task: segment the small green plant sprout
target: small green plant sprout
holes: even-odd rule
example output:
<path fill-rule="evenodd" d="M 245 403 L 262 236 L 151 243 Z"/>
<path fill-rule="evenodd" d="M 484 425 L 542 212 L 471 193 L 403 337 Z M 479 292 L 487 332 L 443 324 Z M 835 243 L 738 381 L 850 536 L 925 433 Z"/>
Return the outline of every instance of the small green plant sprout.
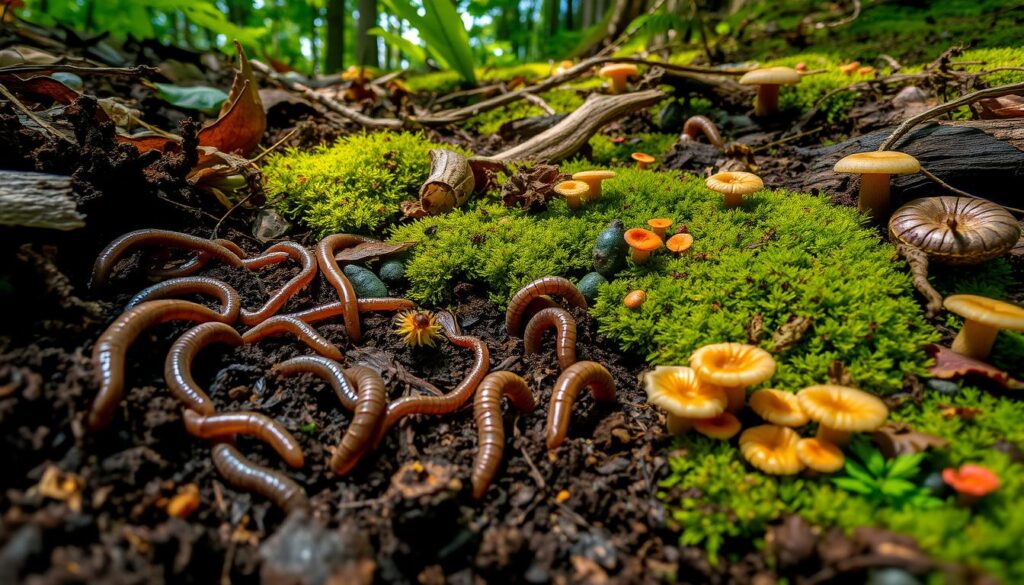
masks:
<path fill-rule="evenodd" d="M 852 457 L 847 458 L 844 468 L 845 475 L 832 480 L 835 485 L 842 489 L 859 495 L 877 507 L 896 508 L 909 507 L 916 508 L 933 508 L 941 505 L 941 501 L 931 495 L 930 489 L 916 482 L 922 474 L 921 465 L 925 456 L 924 452 L 897 456 L 888 460 L 865 438 L 859 438 L 851 444 Z"/>
<path fill-rule="evenodd" d="M 401 336 L 407 345 L 412 347 L 435 346 L 435 340 L 440 336 L 441 327 L 434 314 L 428 311 L 418 311 L 414 310 L 404 312 L 398 315 L 395 320 L 395 333 Z"/>
<path fill-rule="evenodd" d="M 959 469 L 953 468 L 947 468 L 942 471 L 942 480 L 957 492 L 960 504 L 969 507 L 973 505 L 981 498 L 998 489 L 1000 485 L 1000 479 L 994 472 L 983 466 L 971 464 L 964 464 Z"/>

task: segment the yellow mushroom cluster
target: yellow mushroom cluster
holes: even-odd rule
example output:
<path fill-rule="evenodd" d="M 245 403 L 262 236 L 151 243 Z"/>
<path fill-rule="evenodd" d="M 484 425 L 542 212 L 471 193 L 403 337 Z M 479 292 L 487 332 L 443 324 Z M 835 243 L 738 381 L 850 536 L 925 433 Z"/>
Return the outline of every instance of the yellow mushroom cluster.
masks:
<path fill-rule="evenodd" d="M 607 170 L 590 170 L 578 172 L 572 175 L 571 180 L 560 182 L 553 188 L 554 192 L 566 200 L 568 207 L 575 211 L 587 203 L 599 200 L 601 196 L 601 185 L 603 181 L 614 178 L 617 173 Z"/>
<path fill-rule="evenodd" d="M 719 343 L 702 347 L 692 354 L 689 366 L 659 366 L 645 376 L 648 401 L 666 411 L 668 431 L 673 434 L 682 434 L 692 430 L 715 439 L 728 440 L 740 433 L 739 448 L 744 458 L 753 466 L 765 473 L 776 475 L 792 475 L 807 469 L 821 473 L 832 473 L 842 468 L 845 462 L 842 448 L 848 444 L 853 433 L 873 431 L 885 424 L 889 410 L 879 398 L 862 390 L 838 385 L 814 385 L 795 393 L 773 388 L 759 389 L 751 394 L 748 405 L 766 423 L 741 431 L 741 423 L 737 415 L 746 406 L 746 388 L 766 382 L 774 375 L 777 364 L 768 352 L 757 347 L 738 343 Z M 794 429 L 817 422 L 817 435 L 805 439 Z"/>

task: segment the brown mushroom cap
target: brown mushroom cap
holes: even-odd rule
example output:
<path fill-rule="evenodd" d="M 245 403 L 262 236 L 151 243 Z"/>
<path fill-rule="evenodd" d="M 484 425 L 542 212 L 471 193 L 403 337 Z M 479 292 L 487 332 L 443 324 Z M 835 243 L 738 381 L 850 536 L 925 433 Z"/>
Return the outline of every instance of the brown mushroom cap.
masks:
<path fill-rule="evenodd" d="M 979 263 L 1003 255 L 1015 246 L 1021 235 L 1019 224 L 1007 210 L 999 205 L 982 199 L 951 196 L 942 196 L 916 199 L 900 207 L 889 220 L 889 233 L 894 240 L 922 250 L 930 257 L 947 264 L 970 264 Z"/>
<path fill-rule="evenodd" d="M 672 252 L 679 253 L 686 251 L 692 246 L 694 239 L 692 235 L 688 233 L 683 233 L 679 234 L 676 234 L 669 238 L 666 243 L 666 247 Z"/>
<path fill-rule="evenodd" d="M 816 438 L 804 438 L 797 441 L 796 450 L 799 459 L 807 468 L 823 473 L 832 473 L 837 471 L 845 465 L 845 457 L 841 449 L 834 445 Z"/>
<path fill-rule="evenodd" d="M 776 363 L 768 352 L 760 348 L 744 344 L 728 342 L 708 345 L 700 348 L 691 355 L 690 363 L 699 378 L 711 384 L 725 387 L 748 386 L 763 382 L 775 375 Z"/>
<path fill-rule="evenodd" d="M 750 194 L 756 192 L 764 187 L 763 182 L 760 177 L 751 173 L 736 171 L 724 171 L 711 176 L 706 179 L 706 184 L 709 189 L 723 194 L 744 195 Z"/>
<path fill-rule="evenodd" d="M 741 430 L 741 424 L 738 418 L 729 412 L 724 412 L 720 414 L 710 418 L 694 420 L 693 425 L 695 430 L 700 433 L 711 438 L 722 440 L 729 440 Z"/>
<path fill-rule="evenodd" d="M 582 181 L 570 180 L 558 183 L 553 189 L 557 194 L 564 196 L 584 196 L 588 194 L 590 190 L 589 185 Z"/>
<path fill-rule="evenodd" d="M 643 251 L 652 251 L 662 247 L 662 240 L 654 232 L 641 228 L 633 228 L 626 231 L 624 235 L 624 239 L 630 247 Z"/>
<path fill-rule="evenodd" d="M 753 466 L 768 474 L 781 475 L 792 475 L 800 472 L 804 466 L 798 456 L 796 446 L 800 438 L 798 434 L 790 428 L 771 425 L 762 425 L 745 430 L 740 436 L 739 444 L 742 455 Z"/>
<path fill-rule="evenodd" d="M 740 78 L 739 83 L 745 85 L 788 85 L 800 83 L 801 79 L 800 73 L 794 69 L 787 67 L 769 67 L 749 71 Z"/>
<path fill-rule="evenodd" d="M 803 389 L 797 395 L 801 407 L 808 417 L 831 429 L 847 432 L 863 432 L 875 430 L 885 422 L 890 412 L 883 401 L 877 397 L 861 390 L 837 385 L 815 385 Z"/>
<path fill-rule="evenodd" d="M 700 381 L 691 368 L 683 366 L 660 366 L 645 375 L 645 386 L 649 402 L 658 406 L 673 415 L 684 418 L 708 418 L 716 416 L 724 412 L 727 401 L 724 391 L 720 388 Z"/>
<path fill-rule="evenodd" d="M 838 161 L 834 167 L 834 172 L 862 174 L 905 174 L 916 173 L 920 171 L 920 165 L 917 159 L 910 155 L 896 151 L 870 151 L 851 154 Z"/>
<path fill-rule="evenodd" d="M 962 316 L 966 319 L 977 322 L 990 327 L 1015 331 L 1024 331 L 1024 309 L 1010 303 L 976 295 L 960 294 L 947 297 L 944 302 L 945 309 Z"/>
<path fill-rule="evenodd" d="M 796 427 L 807 424 L 810 420 L 807 415 L 803 412 L 796 394 L 782 390 L 772 389 L 761 389 L 754 392 L 749 399 L 749 405 L 761 418 L 770 423 L 781 426 Z"/>

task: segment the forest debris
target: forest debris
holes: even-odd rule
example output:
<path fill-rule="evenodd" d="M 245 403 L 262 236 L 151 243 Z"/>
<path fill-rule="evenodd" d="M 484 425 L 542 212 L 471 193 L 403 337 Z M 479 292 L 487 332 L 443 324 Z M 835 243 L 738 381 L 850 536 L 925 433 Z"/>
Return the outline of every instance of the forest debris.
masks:
<path fill-rule="evenodd" d="M 1015 390 L 1024 389 L 1024 381 L 1012 377 L 1009 373 L 982 361 L 961 355 L 946 347 L 935 344 L 931 344 L 925 347 L 925 351 L 935 360 L 935 364 L 929 368 L 928 375 L 934 378 L 946 380 L 957 379 L 969 376 L 978 376 L 986 378 L 1006 389 Z"/>
<path fill-rule="evenodd" d="M 932 286 L 928 279 L 928 268 L 929 262 L 927 254 L 923 251 L 915 247 L 903 244 L 896 244 L 897 253 L 906 260 L 911 272 L 913 285 L 926 300 L 926 313 L 928 317 L 932 318 L 939 314 L 942 309 L 943 298 Z"/>
<path fill-rule="evenodd" d="M 900 455 L 917 453 L 932 448 L 940 449 L 948 446 L 948 441 L 935 435 L 914 430 L 904 423 L 898 422 L 889 422 L 872 433 L 871 438 L 885 457 L 892 458 Z"/>
<path fill-rule="evenodd" d="M 829 366 L 827 372 L 828 379 L 830 384 L 857 388 L 856 383 L 849 371 L 843 362 L 839 360 L 834 360 Z"/>
<path fill-rule="evenodd" d="M 538 164 L 531 167 L 524 165 L 516 165 L 513 173 L 502 187 L 501 194 L 503 202 L 506 207 L 520 207 L 535 212 L 539 211 L 545 208 L 550 200 L 556 197 L 553 187 L 561 181 L 569 179 L 569 175 L 560 172 L 559 168 L 554 165 Z"/>
<path fill-rule="evenodd" d="M 454 475 L 451 466 L 430 462 L 422 462 L 415 460 L 403 465 L 391 478 L 391 489 L 407 499 L 413 500 L 448 489 L 456 490 L 461 487 L 461 483 Z"/>
<path fill-rule="evenodd" d="M 183 518 L 187 517 L 197 510 L 200 504 L 200 495 L 198 486 L 194 483 L 189 483 L 182 487 L 169 501 L 166 508 L 167 513 L 170 517 Z"/>
<path fill-rule="evenodd" d="M 746 329 L 748 344 L 758 346 L 764 334 L 764 315 L 761 313 L 756 313 L 751 318 L 745 329 Z"/>
<path fill-rule="evenodd" d="M 396 255 L 401 253 L 416 245 L 416 242 L 404 242 L 394 243 L 372 240 L 347 248 L 336 254 L 335 258 L 339 263 L 344 262 L 350 263 Z"/>
<path fill-rule="evenodd" d="M 259 193 L 262 185 L 262 174 L 253 162 L 239 155 L 221 151 L 211 147 L 200 146 L 198 163 L 189 172 L 186 179 L 190 184 L 203 191 L 213 194 L 222 205 L 229 209 L 243 200 L 252 206 L 263 204 L 262 197 L 251 201 L 250 194 Z"/>
<path fill-rule="evenodd" d="M 773 345 L 772 349 L 772 353 L 779 353 L 794 346 L 800 342 L 813 323 L 813 318 L 804 316 L 790 315 L 786 322 L 777 329 L 773 335 L 772 341 Z"/>
<path fill-rule="evenodd" d="M 982 119 L 1003 118 L 1015 118 L 1024 117 L 1024 96 L 1018 95 L 1008 95 L 994 98 L 979 100 L 978 105 L 980 111 L 979 115 Z"/>
<path fill-rule="evenodd" d="M 291 514 L 280 527 L 260 548 L 260 556 L 263 561 L 260 574 L 262 583 L 281 583 L 309 585 L 339 584 L 368 585 L 373 582 L 376 565 L 372 548 L 365 535 L 350 524 L 344 523 L 336 530 L 329 530 L 321 521 L 308 517 L 303 513 Z"/>
<path fill-rule="evenodd" d="M 433 215 L 444 213 L 462 205 L 466 202 L 474 190 L 475 178 L 466 157 L 455 151 L 444 149 L 434 149 L 430 151 L 431 165 L 430 172 L 420 191 L 419 204 L 426 213 Z"/>
<path fill-rule="evenodd" d="M 85 485 L 84 479 L 71 472 L 64 472 L 55 465 L 48 465 L 44 471 L 39 483 L 31 489 L 36 491 L 40 496 L 66 502 L 69 508 L 76 513 L 82 512 L 82 491 Z"/>
<path fill-rule="evenodd" d="M 72 183 L 70 177 L 40 173 L 0 170 L 0 225 L 22 227 L 53 229 L 65 231 L 85 227 L 85 216 L 77 211 L 76 203 L 72 196 Z"/>

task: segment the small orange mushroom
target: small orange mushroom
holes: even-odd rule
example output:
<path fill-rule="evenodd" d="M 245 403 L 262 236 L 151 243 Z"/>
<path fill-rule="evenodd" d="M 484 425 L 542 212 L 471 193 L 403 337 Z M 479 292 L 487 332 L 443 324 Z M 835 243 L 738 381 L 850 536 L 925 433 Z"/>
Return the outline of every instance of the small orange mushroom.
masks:
<path fill-rule="evenodd" d="M 637 170 L 643 170 L 649 165 L 655 162 L 656 158 L 651 155 L 645 153 L 639 152 L 634 152 L 631 156 L 637 163 Z"/>
<path fill-rule="evenodd" d="M 942 479 L 958 493 L 960 503 L 967 506 L 972 505 L 981 498 L 998 489 L 1000 485 L 1000 480 L 994 472 L 982 466 L 970 464 L 964 464 L 959 469 L 949 468 L 944 469 L 942 473 Z"/>
<path fill-rule="evenodd" d="M 623 93 L 626 89 L 628 78 L 635 77 L 638 73 L 638 69 L 636 65 L 630 64 L 617 64 L 613 63 L 602 67 L 599 71 L 599 76 L 609 78 L 610 86 L 610 93 L 616 94 Z"/>
<path fill-rule="evenodd" d="M 562 60 L 558 65 L 553 71 L 552 76 L 557 76 L 561 75 L 573 67 L 574 65 L 573 61 L 569 60 Z"/>
<path fill-rule="evenodd" d="M 840 71 L 846 75 L 851 75 L 858 70 L 861 65 L 859 61 L 854 61 L 839 67 Z"/>
<path fill-rule="evenodd" d="M 791 85 L 801 83 L 801 74 L 797 71 L 787 67 L 768 67 L 747 72 L 739 80 L 740 85 L 756 85 L 758 89 L 755 105 L 755 115 L 759 117 L 766 117 L 775 115 L 778 111 L 779 97 L 779 90 L 782 85 Z"/>
<path fill-rule="evenodd" d="M 667 228 L 671 226 L 674 220 L 667 218 L 654 218 L 648 220 L 647 223 L 658 237 L 664 240 L 665 238 Z"/>
<path fill-rule="evenodd" d="M 681 253 L 686 251 L 692 246 L 694 239 L 692 235 L 688 233 L 680 233 L 672 236 L 666 243 L 666 247 L 671 251 L 675 253 Z"/>
<path fill-rule="evenodd" d="M 631 257 L 636 264 L 643 264 L 647 262 L 652 252 L 662 246 L 662 240 L 655 233 L 645 229 L 639 228 L 633 228 L 626 231 L 624 235 L 625 240 L 631 249 Z"/>
<path fill-rule="evenodd" d="M 802 389 L 797 395 L 801 408 L 809 418 L 819 423 L 817 438 L 841 446 L 847 446 L 854 432 L 867 432 L 875 430 L 884 424 L 888 416 L 888 409 L 882 400 L 873 395 L 858 389 L 835 385 L 817 385 Z"/>
<path fill-rule="evenodd" d="M 875 72 L 875 68 L 871 66 L 863 66 L 858 68 L 856 73 L 859 75 L 869 75 Z"/>
<path fill-rule="evenodd" d="M 807 424 L 810 420 L 801 407 L 796 395 L 790 392 L 776 389 L 761 389 L 756 391 L 750 396 L 749 405 L 761 418 L 772 424 L 789 427 L 798 427 Z"/>
<path fill-rule="evenodd" d="M 570 209 L 575 210 L 579 208 L 590 192 L 589 187 L 585 182 L 581 181 L 569 180 L 557 184 L 553 189 L 557 193 L 566 199 L 567 204 Z"/>
<path fill-rule="evenodd" d="M 600 199 L 602 191 L 601 186 L 602 182 L 615 177 L 617 173 L 607 170 L 591 170 L 574 173 L 571 178 L 576 181 L 581 181 L 587 184 L 590 190 L 586 198 L 589 201 L 595 201 Z"/>
<path fill-rule="evenodd" d="M 707 188 L 722 194 L 724 198 L 724 207 L 729 208 L 734 208 L 741 205 L 743 196 L 751 194 L 763 188 L 763 182 L 760 177 L 751 173 L 736 171 L 724 171 L 711 176 L 706 179 Z"/>
<path fill-rule="evenodd" d="M 623 302 L 626 307 L 634 310 L 640 308 L 646 300 L 646 295 L 645 291 L 637 289 L 639 290 L 634 290 L 627 294 Z"/>
<path fill-rule="evenodd" d="M 761 425 L 746 430 L 740 435 L 739 443 L 741 454 L 753 466 L 768 474 L 777 475 L 792 475 L 800 472 L 804 467 L 798 456 L 796 446 L 800 438 L 798 434 L 790 428 L 771 425 Z"/>
<path fill-rule="evenodd" d="M 690 364 L 700 379 L 708 383 L 723 387 L 728 398 L 728 411 L 735 413 L 742 409 L 745 398 L 745 391 L 748 386 L 763 382 L 775 375 L 776 363 L 767 351 L 751 345 L 727 342 L 704 346 L 693 353 L 690 359 Z"/>
<path fill-rule="evenodd" d="M 673 434 L 683 434 L 691 428 L 695 419 L 706 419 L 718 416 L 725 410 L 727 400 L 722 388 L 701 381 L 691 368 L 683 366 L 657 366 L 655 370 L 646 374 L 644 380 L 649 402 L 667 411 L 668 431 Z"/>
<path fill-rule="evenodd" d="M 845 456 L 839 448 L 832 444 L 816 438 L 805 438 L 798 441 L 796 447 L 798 458 L 808 468 L 821 473 L 834 473 L 843 467 L 845 463 Z"/>
<path fill-rule="evenodd" d="M 738 434 L 741 429 L 741 424 L 738 418 L 729 412 L 724 412 L 712 418 L 693 420 L 694 429 L 698 432 L 713 439 L 727 440 Z"/>

